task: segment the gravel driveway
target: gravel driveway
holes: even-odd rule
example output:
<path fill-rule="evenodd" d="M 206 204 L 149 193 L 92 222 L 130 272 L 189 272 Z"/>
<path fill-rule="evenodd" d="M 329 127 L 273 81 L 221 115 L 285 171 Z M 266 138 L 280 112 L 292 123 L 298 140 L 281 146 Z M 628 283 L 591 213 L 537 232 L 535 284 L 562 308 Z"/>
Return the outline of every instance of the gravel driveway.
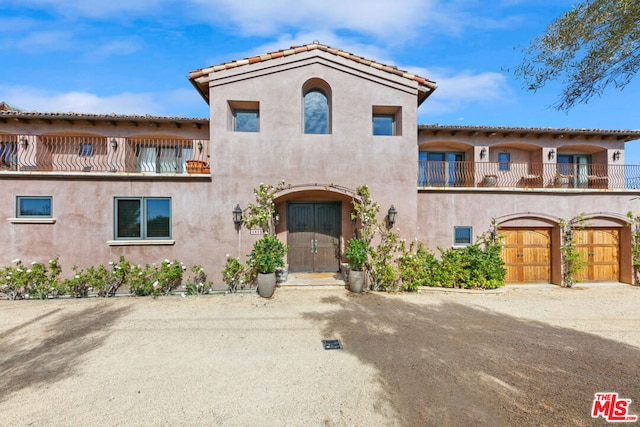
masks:
<path fill-rule="evenodd" d="M 87 425 L 362 426 L 436 426 L 606 425 L 604 418 L 592 419 L 590 415 L 595 392 L 613 392 L 632 400 L 628 413 L 640 415 L 640 287 L 604 285 L 569 289 L 554 287 L 511 287 L 502 294 L 424 293 L 416 294 L 351 294 L 343 290 L 280 290 L 268 301 L 251 294 L 190 297 L 92 299 L 0 302 L 0 425 Z M 323 350 L 322 339 L 341 339 L 343 350 Z"/>

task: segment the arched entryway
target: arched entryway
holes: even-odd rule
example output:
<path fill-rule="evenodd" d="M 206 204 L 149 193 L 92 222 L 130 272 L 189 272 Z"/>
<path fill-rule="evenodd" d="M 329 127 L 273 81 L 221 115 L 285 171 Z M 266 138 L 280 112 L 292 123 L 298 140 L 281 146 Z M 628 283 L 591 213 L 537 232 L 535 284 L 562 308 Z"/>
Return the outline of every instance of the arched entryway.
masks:
<path fill-rule="evenodd" d="M 333 185 L 325 185 L 315 184 L 309 185 L 290 186 L 280 191 L 275 199 L 276 209 L 280 215 L 280 222 L 277 228 L 277 232 L 290 248 L 287 257 L 288 269 L 290 273 L 301 272 L 336 272 L 340 271 L 345 242 L 354 233 L 354 225 L 350 219 L 350 213 L 352 209 L 352 200 L 357 196 L 354 190 Z"/>

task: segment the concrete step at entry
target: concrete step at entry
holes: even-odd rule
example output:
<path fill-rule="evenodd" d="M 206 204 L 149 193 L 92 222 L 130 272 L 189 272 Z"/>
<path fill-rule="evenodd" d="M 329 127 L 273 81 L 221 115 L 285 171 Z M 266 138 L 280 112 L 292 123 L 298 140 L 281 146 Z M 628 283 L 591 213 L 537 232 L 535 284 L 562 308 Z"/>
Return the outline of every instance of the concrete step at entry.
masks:
<path fill-rule="evenodd" d="M 289 272 L 286 282 L 279 283 L 279 287 L 284 289 L 289 288 L 345 288 L 346 286 L 345 282 L 341 273 L 337 272 L 299 273 L 293 273 Z"/>

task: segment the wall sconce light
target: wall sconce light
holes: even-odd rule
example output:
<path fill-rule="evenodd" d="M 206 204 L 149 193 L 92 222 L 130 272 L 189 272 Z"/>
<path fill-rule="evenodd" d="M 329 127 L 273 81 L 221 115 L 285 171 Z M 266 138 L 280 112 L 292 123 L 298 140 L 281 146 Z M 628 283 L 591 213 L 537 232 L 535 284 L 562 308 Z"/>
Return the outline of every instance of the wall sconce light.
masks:
<path fill-rule="evenodd" d="M 203 143 L 200 141 L 198 141 L 197 146 L 199 152 L 202 152 L 203 148 Z"/>
<path fill-rule="evenodd" d="M 387 224 L 389 228 L 393 227 L 396 221 L 396 218 L 397 212 L 393 204 L 391 206 L 388 211 L 387 220 Z"/>
<path fill-rule="evenodd" d="M 116 139 L 111 139 L 110 144 L 111 147 L 114 151 L 118 149 L 117 148 L 118 144 Z"/>
<path fill-rule="evenodd" d="M 486 157 L 487 153 L 487 149 L 484 147 L 483 147 L 480 152 L 480 158 L 483 159 Z"/>
<path fill-rule="evenodd" d="M 573 237 L 573 232 L 571 228 L 568 228 L 565 232 L 565 238 L 567 242 L 571 242 Z"/>
<path fill-rule="evenodd" d="M 239 205 L 238 203 L 237 206 L 233 209 L 232 214 L 233 212 L 233 221 L 235 226 L 239 231 L 242 221 L 242 210 Z"/>
<path fill-rule="evenodd" d="M 617 150 L 613 154 L 613 161 L 618 161 L 620 159 L 621 153 L 621 152 Z"/>
<path fill-rule="evenodd" d="M 551 160 L 555 158 L 555 155 L 556 153 L 554 149 L 551 149 L 548 153 L 548 159 Z"/>
<path fill-rule="evenodd" d="M 280 221 L 280 215 L 278 211 L 274 211 L 273 214 L 273 219 L 274 225 L 278 225 Z"/>
<path fill-rule="evenodd" d="M 25 149 L 27 148 L 29 144 L 28 143 L 28 139 L 25 137 L 24 137 L 20 139 L 20 145 L 21 145 L 23 149 Z"/>

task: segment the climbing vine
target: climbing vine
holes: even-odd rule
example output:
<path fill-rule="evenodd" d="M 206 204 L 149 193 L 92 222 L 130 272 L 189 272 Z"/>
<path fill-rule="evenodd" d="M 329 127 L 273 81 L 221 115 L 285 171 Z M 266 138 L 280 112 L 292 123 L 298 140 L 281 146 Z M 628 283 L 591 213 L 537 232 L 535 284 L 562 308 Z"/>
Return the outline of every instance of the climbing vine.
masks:
<path fill-rule="evenodd" d="M 561 232 L 561 248 L 562 270 L 562 286 L 570 288 L 578 281 L 577 274 L 586 266 L 587 262 L 582 254 L 578 251 L 576 243 L 573 237 L 574 230 L 582 230 L 587 219 L 583 213 L 569 220 L 560 219 L 559 224 Z"/>

